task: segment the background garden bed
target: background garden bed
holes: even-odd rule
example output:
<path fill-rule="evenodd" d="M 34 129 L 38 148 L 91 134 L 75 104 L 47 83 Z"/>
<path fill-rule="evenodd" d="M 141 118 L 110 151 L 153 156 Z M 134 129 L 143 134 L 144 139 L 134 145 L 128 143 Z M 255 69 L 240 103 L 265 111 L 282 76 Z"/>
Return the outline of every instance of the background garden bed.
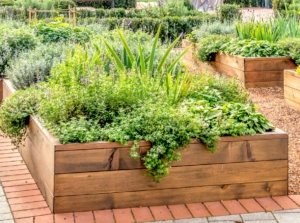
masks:
<path fill-rule="evenodd" d="M 226 74 L 229 77 L 236 77 L 239 81 L 240 85 L 246 88 L 264 87 L 283 86 L 283 73 L 284 69 L 295 69 L 296 65 L 290 57 L 267 57 L 249 58 L 240 56 L 230 55 L 223 53 L 218 52 L 215 56 L 215 60 L 212 62 L 212 66 L 217 72 Z M 195 63 L 201 62 L 195 56 L 197 49 L 193 43 L 193 47 L 188 52 L 186 57 L 188 60 L 192 60 L 196 61 Z M 191 42 L 187 40 L 183 40 L 183 47 L 187 47 Z"/>
<path fill-rule="evenodd" d="M 296 70 L 285 70 L 284 73 L 284 97 L 285 105 L 291 108 L 298 110 L 300 110 L 300 75 L 296 73 Z"/>

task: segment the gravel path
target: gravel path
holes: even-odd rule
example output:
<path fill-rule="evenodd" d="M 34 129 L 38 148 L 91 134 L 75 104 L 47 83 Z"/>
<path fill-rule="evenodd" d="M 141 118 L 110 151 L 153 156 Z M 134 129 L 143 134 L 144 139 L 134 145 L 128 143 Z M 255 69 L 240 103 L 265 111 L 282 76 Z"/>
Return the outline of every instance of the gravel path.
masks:
<path fill-rule="evenodd" d="M 250 96 L 255 104 L 256 105 L 260 106 L 259 111 L 267 117 L 273 125 L 288 133 L 289 137 L 289 194 L 300 194 L 300 112 L 287 107 L 284 104 L 284 96 L 282 87 L 275 87 L 273 88 L 263 88 L 249 89 Z"/>

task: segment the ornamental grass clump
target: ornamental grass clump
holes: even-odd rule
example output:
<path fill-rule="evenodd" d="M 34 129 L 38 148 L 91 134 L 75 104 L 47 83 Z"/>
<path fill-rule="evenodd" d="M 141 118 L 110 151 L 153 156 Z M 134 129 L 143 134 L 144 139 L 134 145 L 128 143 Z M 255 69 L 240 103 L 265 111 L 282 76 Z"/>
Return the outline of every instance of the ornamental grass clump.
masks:
<path fill-rule="evenodd" d="M 133 54 L 120 30 L 119 34 L 128 59 L 127 64 L 118 56 L 110 45 L 106 42 L 106 51 L 102 51 L 101 47 L 95 45 L 95 50 L 90 53 L 86 47 L 79 46 L 69 53 L 65 61 L 55 66 L 52 70 L 48 82 L 40 83 L 23 91 L 18 92 L 4 102 L 0 110 L 0 129 L 4 136 L 11 137 L 16 145 L 20 145 L 26 133 L 25 124 L 29 115 L 36 115 L 44 126 L 58 138 L 61 143 L 86 142 L 103 140 L 125 144 L 130 140 L 134 141 L 130 154 L 135 160 L 139 156 L 137 149 L 139 140 L 146 140 L 151 142 L 152 146 L 141 159 L 146 167 L 148 176 L 152 177 L 154 181 L 158 182 L 169 173 L 169 169 L 173 161 L 181 160 L 178 148 L 186 147 L 192 138 L 198 138 L 205 144 L 210 151 L 215 152 L 220 136 L 229 135 L 236 136 L 240 135 L 262 133 L 273 128 L 269 121 L 260 114 L 248 99 L 247 92 L 239 87 L 234 79 L 227 79 L 223 77 L 216 78 L 211 75 L 194 75 L 187 73 L 182 69 L 175 69 L 182 54 L 167 60 L 170 55 L 170 48 L 175 45 L 176 41 L 166 51 L 154 67 L 154 62 L 159 33 L 155 37 L 149 58 L 145 58 L 143 54 L 143 47 L 139 44 L 139 54 Z M 104 52 L 111 60 L 111 66 L 109 72 L 105 69 L 105 60 L 101 59 Z"/>

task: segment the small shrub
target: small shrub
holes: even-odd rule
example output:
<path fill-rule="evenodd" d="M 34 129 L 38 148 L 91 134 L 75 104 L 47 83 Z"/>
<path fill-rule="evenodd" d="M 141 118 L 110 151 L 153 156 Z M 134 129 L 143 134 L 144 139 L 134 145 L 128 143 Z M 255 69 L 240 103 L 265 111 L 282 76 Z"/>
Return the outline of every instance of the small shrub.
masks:
<path fill-rule="evenodd" d="M 228 42 L 232 39 L 232 36 L 228 35 L 223 36 L 217 35 L 209 35 L 199 41 L 197 45 L 198 45 L 197 50 L 197 58 L 202 61 L 208 62 L 212 62 L 214 60 L 215 56 L 215 55 L 220 49 L 222 45 Z"/>
<path fill-rule="evenodd" d="M 33 49 L 36 45 L 38 41 L 31 30 L 23 28 L 18 28 L 20 29 L 2 29 L 6 31 L 1 33 L 0 34 L 0 74 L 2 73 L 3 74 L 9 60 L 14 57 L 16 56 L 23 51 L 31 49 Z"/>
<path fill-rule="evenodd" d="M 283 39 L 278 42 L 278 44 L 284 51 L 288 52 L 289 56 L 294 60 L 297 65 L 300 65 L 300 38 L 286 38 L 288 39 Z"/>
<path fill-rule="evenodd" d="M 221 21 L 232 21 L 240 18 L 241 14 L 239 10 L 239 6 L 234 4 L 222 4 L 218 10 L 217 8 L 217 13 Z"/>
<path fill-rule="evenodd" d="M 90 34 L 91 34 L 89 30 L 83 27 L 72 27 L 70 24 L 59 21 L 48 23 L 46 23 L 42 21 L 41 20 L 37 26 L 36 35 L 40 37 L 41 37 L 43 42 L 60 42 L 69 41 L 83 44 L 89 41 L 90 39 Z"/>
<path fill-rule="evenodd" d="M 235 32 L 235 24 L 233 23 L 223 23 L 219 21 L 215 21 L 210 23 L 204 24 L 203 23 L 199 29 L 197 29 L 193 30 L 191 34 L 188 35 L 188 39 L 195 43 L 199 42 L 202 38 L 204 38 L 209 35 L 213 34 L 218 35 L 223 35 L 234 34 Z"/>
<path fill-rule="evenodd" d="M 50 75 L 50 71 L 54 64 L 62 62 L 66 56 L 66 51 L 72 48 L 70 45 L 56 44 L 48 44 L 46 45 L 41 45 L 37 46 L 34 50 L 29 51 L 20 53 L 18 57 L 9 62 L 9 67 L 6 71 L 6 74 L 10 79 L 13 85 L 17 89 L 24 89 L 29 87 L 37 82 L 46 81 Z"/>

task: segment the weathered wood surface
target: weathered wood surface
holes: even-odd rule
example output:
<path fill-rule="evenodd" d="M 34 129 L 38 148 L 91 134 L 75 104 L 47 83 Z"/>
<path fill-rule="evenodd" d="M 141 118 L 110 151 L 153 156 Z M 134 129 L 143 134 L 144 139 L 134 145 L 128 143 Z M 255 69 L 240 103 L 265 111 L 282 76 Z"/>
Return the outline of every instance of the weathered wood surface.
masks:
<path fill-rule="evenodd" d="M 295 70 L 285 70 L 284 75 L 284 97 L 285 105 L 296 110 L 300 110 L 300 74 L 297 74 Z"/>
<path fill-rule="evenodd" d="M 257 87 L 264 87 L 283 86 L 283 73 L 284 69 L 294 69 L 296 66 L 290 57 L 279 57 L 257 58 L 247 58 L 239 56 L 229 55 L 222 53 L 217 53 L 215 59 L 216 60 L 212 63 L 214 68 L 220 73 L 223 73 L 230 77 L 236 77 L 240 83 L 242 87 L 250 88 Z"/>
<path fill-rule="evenodd" d="M 0 103 L 2 103 L 3 97 L 3 80 L 0 80 Z"/>
<path fill-rule="evenodd" d="M 178 162 L 173 162 L 171 166 L 186 166 L 207 164 L 224 163 L 247 162 L 269 160 L 282 160 L 287 159 L 287 139 L 275 139 L 273 140 L 257 140 L 253 141 L 219 142 L 218 149 L 215 153 L 211 153 L 203 144 L 189 144 L 187 148 L 180 150 L 182 159 Z M 55 153 L 55 173 L 73 173 L 99 171 L 114 170 L 123 170 L 144 168 L 141 159 L 135 160 L 129 156 L 130 148 L 102 149 L 81 150 L 69 151 L 59 151 Z M 142 158 L 150 147 L 140 147 L 137 151 Z M 264 148 L 269 148 L 268 154 L 265 153 Z"/>
<path fill-rule="evenodd" d="M 3 96 L 2 95 L 3 100 L 4 100 L 14 93 L 16 91 L 13 87 L 9 79 L 3 79 L 3 84 L 2 82 L 3 86 L 2 88 L 3 90 L 3 94 L 2 92 Z"/>
<path fill-rule="evenodd" d="M 110 193 L 134 191 L 150 191 L 159 189 L 178 188 L 193 187 L 208 186 L 226 184 L 245 183 L 271 181 L 287 180 L 288 165 L 287 160 L 279 160 L 277 161 L 247 162 L 239 163 L 218 164 L 178 167 L 172 167 L 169 175 L 164 178 L 160 183 L 156 183 L 150 178 L 145 177 L 145 170 L 133 170 L 111 171 L 65 174 L 59 174 L 55 175 L 55 188 L 54 195 L 57 196 L 82 195 L 87 194 L 104 193 Z"/>
<path fill-rule="evenodd" d="M 146 206 L 170 205 L 174 204 L 191 203 L 225 200 L 240 199 L 258 197 L 276 196 L 287 195 L 287 181 L 275 181 L 273 182 L 243 183 L 244 184 L 217 185 L 213 186 L 179 188 L 173 189 L 167 189 L 147 191 L 142 191 L 118 193 L 84 195 L 57 197 L 54 202 L 55 212 L 60 213 L 69 212 L 74 210 L 83 211 L 117 208 L 127 208 L 129 203 L 131 207 Z"/>

